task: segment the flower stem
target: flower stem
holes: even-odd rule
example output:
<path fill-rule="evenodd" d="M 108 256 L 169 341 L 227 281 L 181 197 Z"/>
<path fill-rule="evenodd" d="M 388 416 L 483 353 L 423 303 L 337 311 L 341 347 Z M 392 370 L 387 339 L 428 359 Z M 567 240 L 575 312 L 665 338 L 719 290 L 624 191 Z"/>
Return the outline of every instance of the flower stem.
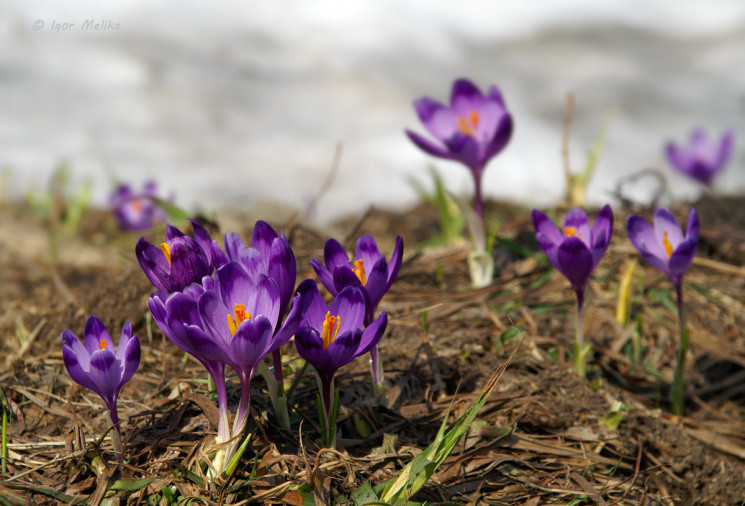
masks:
<path fill-rule="evenodd" d="M 678 310 L 679 342 L 677 363 L 671 388 L 670 395 L 673 413 L 679 416 L 683 416 L 685 397 L 684 369 L 685 363 L 685 357 L 688 347 L 688 335 L 685 326 L 683 307 L 682 280 L 675 282 Z"/>
<path fill-rule="evenodd" d="M 474 209 L 476 213 L 483 223 L 483 203 L 482 190 L 481 177 L 483 170 L 482 168 L 471 170 L 474 178 Z"/>
<path fill-rule="evenodd" d="M 219 445 L 227 442 L 230 438 L 230 432 L 228 412 L 228 404 L 226 387 L 224 374 L 225 368 L 224 363 L 217 366 L 207 368 L 212 378 L 217 396 L 218 404 L 218 431 L 214 442 Z M 216 451 L 212 464 L 218 476 L 221 474 L 229 459 L 226 459 L 226 455 L 227 449 L 223 446 Z M 212 476 L 214 478 L 218 477 Z"/>
<path fill-rule="evenodd" d="M 327 371 L 322 374 L 318 373 L 317 377 L 321 391 L 322 415 L 324 419 L 322 425 L 325 429 L 325 433 L 322 434 L 322 439 L 326 447 L 332 448 L 336 448 L 336 417 L 334 412 L 332 403 L 336 397 L 334 393 L 334 372 Z"/>
<path fill-rule="evenodd" d="M 373 394 L 373 401 L 376 403 L 380 403 L 385 397 L 384 373 L 382 365 L 382 360 L 379 359 L 377 345 L 370 350 L 370 358 L 372 382 Z"/>
<path fill-rule="evenodd" d="M 113 429 L 111 433 L 112 441 L 117 458 L 120 463 L 123 463 L 123 450 L 121 433 L 120 424 L 117 413 L 116 404 L 108 410 L 109 417 L 112 424 Z"/>
<path fill-rule="evenodd" d="M 586 363 L 590 348 L 589 344 L 585 345 L 584 340 L 584 290 L 576 290 L 577 306 L 575 335 L 574 346 L 574 369 L 580 377 L 586 377 Z"/>

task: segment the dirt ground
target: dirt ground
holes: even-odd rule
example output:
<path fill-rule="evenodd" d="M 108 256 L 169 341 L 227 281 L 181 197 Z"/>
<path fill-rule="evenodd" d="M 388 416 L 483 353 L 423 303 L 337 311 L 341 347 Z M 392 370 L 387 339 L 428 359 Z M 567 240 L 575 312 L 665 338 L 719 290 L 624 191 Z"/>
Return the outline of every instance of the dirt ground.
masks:
<path fill-rule="evenodd" d="M 593 344 L 587 380 L 571 373 L 574 299 L 567 281 L 547 263 L 533 238 L 528 209 L 491 203 L 486 210 L 490 220 L 501 222 L 494 254 L 497 265 L 496 281 L 486 289 L 469 289 L 466 266 L 467 244 L 421 247 L 438 233 L 437 211 L 425 204 L 400 214 L 372 210 L 322 231 L 262 216 L 239 218 L 244 230 L 221 228 L 221 218 L 204 220 L 213 235 L 235 230 L 248 239 L 255 218 L 265 219 L 287 232 L 298 260 L 298 280 L 315 276 L 307 260 L 322 257 L 323 242 L 331 235 L 350 246 L 360 234 L 373 234 L 389 255 L 397 233 L 404 237 L 406 248 L 400 276 L 380 305 L 389 315 L 389 326 L 380 346 L 388 382 L 386 405 L 372 408 L 367 364 L 361 360 L 340 371 L 341 404 L 339 452 L 322 451 L 316 419 L 316 382 L 308 373 L 290 398 L 293 431 L 283 430 L 273 421 L 261 376 L 253 381 L 251 443 L 235 473 L 211 487 L 203 482 L 199 461 L 216 430 L 216 411 L 201 367 L 168 341 L 149 317 L 146 304 L 151 287 L 137 265 L 133 246 L 140 235 L 119 233 L 104 211 L 89 211 L 78 230 L 58 234 L 56 261 L 51 261 L 49 225 L 16 204 L 0 208 L 0 384 L 3 408 L 8 414 L 8 460 L 0 485 L 0 504 L 101 503 L 105 495 L 121 504 L 167 504 L 200 496 L 202 504 L 234 503 L 303 504 L 299 490 L 313 490 L 317 503 L 349 501 L 351 492 L 368 480 L 376 485 L 392 476 L 431 442 L 452 403 L 451 421 L 466 409 L 491 373 L 517 348 L 516 354 L 464 440 L 412 500 L 477 504 L 744 504 L 745 498 L 745 356 L 743 296 L 745 283 L 745 199 L 721 198 L 696 202 L 702 229 L 698 256 L 686 277 L 685 298 L 691 345 L 686 360 L 687 400 L 685 417 L 672 416 L 667 398 L 676 360 L 677 331 L 673 289 L 668 279 L 640 261 L 632 282 L 631 324 L 621 326 L 615 316 L 618 288 L 623 272 L 636 256 L 623 227 L 628 210 L 617 209 L 613 242 L 590 282 L 585 336 Z M 104 406 L 98 397 L 69 380 L 61 358 L 60 332 L 66 327 L 81 335 L 87 315 L 96 314 L 116 337 L 123 322 L 131 321 L 143 347 L 140 370 L 122 390 L 118 406 L 125 440 L 125 465 L 117 467 L 109 438 L 101 439 L 108 425 Z M 299 368 L 296 353 L 288 346 L 289 380 Z M 232 376 L 228 388 L 233 409 L 238 400 L 238 383 Z M 361 437 L 353 421 L 363 419 L 371 429 L 370 437 Z M 609 415 L 621 411 L 620 424 L 607 424 Z M 636 331 L 640 345 L 637 358 L 631 350 Z M 687 206 L 673 210 L 684 219 Z M 651 210 L 633 210 L 649 217 Z"/>

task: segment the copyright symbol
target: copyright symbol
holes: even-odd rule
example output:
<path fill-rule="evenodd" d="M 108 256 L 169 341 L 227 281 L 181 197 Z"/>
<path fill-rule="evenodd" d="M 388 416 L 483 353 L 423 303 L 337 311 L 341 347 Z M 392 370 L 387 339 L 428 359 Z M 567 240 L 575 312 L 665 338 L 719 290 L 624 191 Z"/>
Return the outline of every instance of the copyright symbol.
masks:
<path fill-rule="evenodd" d="M 37 31 L 41 30 L 44 26 L 44 21 L 42 20 L 38 20 L 34 22 L 32 26 L 33 30 Z"/>

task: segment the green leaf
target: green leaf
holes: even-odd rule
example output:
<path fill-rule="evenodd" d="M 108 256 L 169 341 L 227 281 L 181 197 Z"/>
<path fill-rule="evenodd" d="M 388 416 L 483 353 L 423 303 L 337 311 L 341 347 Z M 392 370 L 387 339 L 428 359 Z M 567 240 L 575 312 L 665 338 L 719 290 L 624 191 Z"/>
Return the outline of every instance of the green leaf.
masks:
<path fill-rule="evenodd" d="M 228 464 L 225 470 L 225 475 L 230 476 L 234 470 L 243 454 L 252 436 L 252 433 L 249 433 L 244 440 Z"/>
<path fill-rule="evenodd" d="M 606 427 L 611 430 L 616 430 L 625 416 L 630 411 L 630 406 L 624 404 L 619 401 L 614 401 L 609 411 L 598 423 Z"/>
<path fill-rule="evenodd" d="M 158 478 L 153 477 L 136 480 L 118 480 L 112 483 L 108 488 L 108 490 L 114 490 L 135 491 L 151 483 Z"/>

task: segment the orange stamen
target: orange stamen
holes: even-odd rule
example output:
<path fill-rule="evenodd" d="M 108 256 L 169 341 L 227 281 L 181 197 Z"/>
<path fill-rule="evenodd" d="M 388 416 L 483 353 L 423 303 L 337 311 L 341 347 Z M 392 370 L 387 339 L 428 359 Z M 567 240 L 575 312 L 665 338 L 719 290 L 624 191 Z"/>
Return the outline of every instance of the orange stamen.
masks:
<path fill-rule="evenodd" d="M 227 314 L 227 320 L 230 332 L 234 336 L 237 331 L 238 327 L 243 321 L 251 319 L 251 315 L 246 309 L 245 304 L 234 304 L 234 315 Z"/>
<path fill-rule="evenodd" d="M 99 342 L 98 346 L 99 350 L 102 350 L 107 349 L 108 345 L 107 346 L 107 341 L 103 339 L 102 338 Z"/>
<path fill-rule="evenodd" d="M 137 213 L 141 213 L 143 208 L 143 204 L 141 198 L 134 198 L 131 202 L 135 212 Z"/>
<path fill-rule="evenodd" d="M 337 336 L 339 330 L 340 322 L 340 316 L 332 317 L 328 310 L 322 325 L 322 334 L 323 346 L 326 350 L 335 340 Z"/>
<path fill-rule="evenodd" d="M 353 270 L 355 274 L 360 281 L 363 286 L 365 286 L 367 279 L 366 274 L 363 263 L 363 260 L 359 259 L 354 262 L 354 268 Z"/>
<path fill-rule="evenodd" d="M 171 251 L 169 246 L 167 243 L 163 242 L 160 246 L 160 247 L 164 254 L 170 266 L 171 262 Z"/>
<path fill-rule="evenodd" d="M 663 234 L 663 238 L 662 242 L 666 252 L 668 259 L 672 256 L 674 249 L 668 237 L 668 231 L 664 231 Z"/>
<path fill-rule="evenodd" d="M 480 116 L 476 110 L 471 110 L 467 117 L 458 116 L 456 119 L 456 125 L 459 130 L 464 133 L 470 136 L 474 136 L 475 131 L 478 126 L 480 120 Z"/>
<path fill-rule="evenodd" d="M 563 228 L 563 232 L 567 237 L 571 237 L 575 235 L 576 231 L 575 227 L 565 227 Z"/>

